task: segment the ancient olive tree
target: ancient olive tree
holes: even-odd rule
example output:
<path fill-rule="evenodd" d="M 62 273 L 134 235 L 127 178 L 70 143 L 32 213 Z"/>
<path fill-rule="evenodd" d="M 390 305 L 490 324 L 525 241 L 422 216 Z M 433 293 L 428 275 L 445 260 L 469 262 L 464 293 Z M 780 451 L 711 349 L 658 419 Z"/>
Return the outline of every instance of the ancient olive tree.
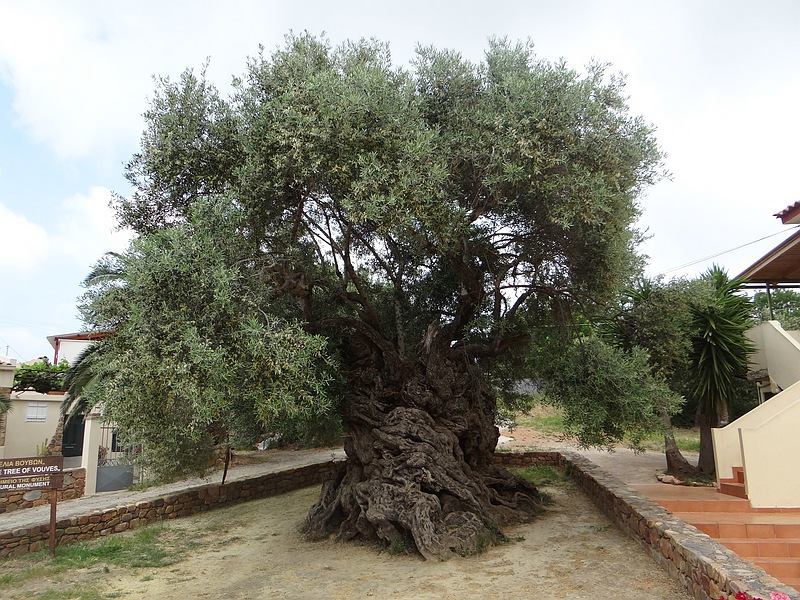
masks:
<path fill-rule="evenodd" d="M 493 464 L 496 400 L 486 372 L 536 339 L 536 332 L 569 320 L 572 307 L 610 299 L 633 267 L 637 193 L 659 175 L 660 157 L 649 126 L 629 113 L 621 80 L 592 65 L 583 73 L 535 58 L 527 45 L 491 42 L 482 63 L 471 63 L 453 52 L 421 47 L 409 69 L 393 66 L 386 46 L 376 42 L 351 43 L 336 49 L 311 36 L 290 37 L 284 49 L 252 59 L 232 98 L 223 98 L 203 77 L 187 73 L 177 82 L 162 80 L 149 111 L 142 147 L 127 168 L 134 194 L 117 202 L 118 219 L 145 238 L 191 223 L 193 207 L 206 203 L 228 206 L 239 218 L 230 240 L 240 248 L 239 259 L 225 263 L 270 291 L 251 315 L 279 310 L 286 323 L 296 318 L 309 336 L 326 338 L 340 365 L 347 462 L 324 487 L 318 503 L 310 510 L 305 529 L 313 538 L 329 535 L 387 543 L 409 539 L 426 559 L 470 552 L 499 537 L 502 524 L 531 515 L 541 501 L 536 490 Z M 597 425 L 619 428 L 619 420 Z"/>

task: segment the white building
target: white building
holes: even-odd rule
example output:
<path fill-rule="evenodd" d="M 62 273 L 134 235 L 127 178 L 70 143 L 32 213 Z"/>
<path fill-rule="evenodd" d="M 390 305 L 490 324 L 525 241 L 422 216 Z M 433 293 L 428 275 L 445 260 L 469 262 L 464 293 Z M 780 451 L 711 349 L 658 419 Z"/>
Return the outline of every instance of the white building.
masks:
<path fill-rule="evenodd" d="M 48 445 L 56 435 L 61 415 L 61 408 L 65 395 L 63 391 L 56 391 L 45 394 L 27 390 L 10 393 L 10 408 L 5 415 L 0 416 L 0 458 L 35 456 L 42 453 L 42 449 Z M 71 365 L 84 349 L 105 334 L 99 333 L 77 332 L 50 336 L 47 338 L 54 350 L 53 365 L 64 359 Z M 61 449 L 67 466 L 77 466 L 80 462 L 84 432 L 84 425 L 82 419 L 73 419 L 63 431 Z M 10 389 L 13 384 L 14 374 L 19 364 L 8 359 L 0 359 L 0 388 Z"/>

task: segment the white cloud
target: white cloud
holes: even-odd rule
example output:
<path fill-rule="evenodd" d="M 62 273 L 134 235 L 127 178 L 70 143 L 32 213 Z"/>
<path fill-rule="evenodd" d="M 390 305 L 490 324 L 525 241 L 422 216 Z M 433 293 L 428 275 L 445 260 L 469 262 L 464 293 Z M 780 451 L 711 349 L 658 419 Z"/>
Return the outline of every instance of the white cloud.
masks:
<path fill-rule="evenodd" d="M 5 4 L 0 9 L 0 50 L 6 78 L 15 90 L 14 107 L 22 125 L 38 140 L 49 145 L 61 156 L 71 158 L 80 157 L 117 139 L 130 136 L 138 127 L 135 118 L 114 118 L 133 111 L 133 116 L 138 112 L 130 97 L 133 90 L 131 83 L 137 76 L 127 77 L 114 69 L 124 70 L 126 65 L 118 63 L 104 40 L 82 20 L 59 5 L 25 4 Z M 136 94 L 136 100 L 140 102 L 141 94 Z"/>
<path fill-rule="evenodd" d="M 21 215 L 15 213 L 0 203 L 0 271 L 20 272 L 29 270 L 41 264 L 47 256 L 50 245 L 48 235 L 44 228 Z"/>
<path fill-rule="evenodd" d="M 288 30 L 327 31 L 333 42 L 370 35 L 390 41 L 396 61 L 406 62 L 417 42 L 457 48 L 472 59 L 480 58 L 489 36 L 531 37 L 544 58 L 563 56 L 576 67 L 594 56 L 629 74 L 632 106 L 659 127 L 658 136 L 669 155 L 668 166 L 676 177 L 651 189 L 641 222 L 655 236 L 644 248 L 653 258 L 651 270 L 656 272 L 781 229 L 771 214 L 797 199 L 800 119 L 794 105 L 800 89 L 800 72 L 796 67 L 800 38 L 795 34 L 800 8 L 790 2 L 760 6 L 749 2 L 677 2 L 664 5 L 636 2 L 501 3 L 497 6 L 476 0 L 448 4 L 413 0 L 402 3 L 337 2 L 271 3 L 254 0 L 224 2 L 174 0 L 168 3 L 146 0 L 125 4 L 102 1 L 46 2 L 0 2 L 0 76 L 14 93 L 14 110 L 22 128 L 63 157 L 122 161 L 142 131 L 141 114 L 153 89 L 152 75 L 175 75 L 187 66 L 197 66 L 210 57 L 209 78 L 227 90 L 231 75 L 243 71 L 245 56 L 255 54 L 259 42 L 271 50 Z M 745 259 L 730 260 L 730 268 L 738 268 Z"/>
<path fill-rule="evenodd" d="M 152 76 L 175 76 L 187 67 L 200 67 L 207 58 L 213 59 L 209 74 L 222 88 L 228 88 L 232 75 L 243 68 L 245 56 L 255 54 L 262 34 L 276 40 L 281 38 L 269 25 L 272 17 L 281 10 L 264 3 L 241 5 L 234 11 L 226 3 L 172 2 L 168 3 L 138 2 L 131 6 L 120 3 L 97 2 L 43 3 L 35 2 L 13 3 L 0 3 L 0 75 L 14 91 L 14 109 L 22 127 L 65 159 L 81 158 L 135 144 L 143 128 L 142 114 L 154 87 Z"/>
<path fill-rule="evenodd" d="M 93 186 L 87 194 L 76 194 L 63 201 L 60 208 L 61 215 L 53 237 L 52 252 L 88 267 L 107 251 L 124 251 L 133 235 L 129 230 L 117 230 L 113 211 L 110 207 L 111 193 L 106 187 Z"/>
<path fill-rule="evenodd" d="M 68 265 L 86 272 L 105 252 L 124 250 L 133 236 L 130 230 L 116 230 L 113 212 L 109 205 L 112 193 L 106 187 L 94 186 L 85 194 L 75 194 L 57 204 L 55 226 L 50 231 L 0 204 L 0 241 L 5 249 L 0 260 L 0 271 L 31 272 L 49 265 Z"/>

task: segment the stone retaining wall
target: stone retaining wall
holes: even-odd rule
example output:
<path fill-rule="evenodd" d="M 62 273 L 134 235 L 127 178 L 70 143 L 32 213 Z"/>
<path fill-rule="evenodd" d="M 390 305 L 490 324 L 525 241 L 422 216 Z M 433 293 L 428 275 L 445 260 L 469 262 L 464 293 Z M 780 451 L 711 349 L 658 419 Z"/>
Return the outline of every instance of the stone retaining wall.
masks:
<path fill-rule="evenodd" d="M 49 504 L 51 490 L 42 490 L 40 495 L 34 492 L 15 491 L 11 492 L 0 491 L 0 514 L 26 508 Z M 84 468 L 64 469 L 64 480 L 62 489 L 57 491 L 59 501 L 78 498 L 84 495 L 86 474 Z M 30 498 L 32 494 L 40 497 L 34 500 L 26 499 Z"/>
<path fill-rule="evenodd" d="M 510 467 L 522 467 L 540 464 L 549 464 L 563 468 L 593 502 L 625 532 L 642 543 L 657 562 L 697 600 L 718 600 L 721 596 L 734 600 L 736 592 L 743 592 L 768 600 L 772 591 L 784 592 L 793 600 L 800 600 L 800 595 L 748 561 L 744 560 L 699 530 L 676 517 L 656 503 L 638 494 L 584 457 L 572 452 L 530 452 L 526 453 L 497 453 L 494 462 Z"/>
<path fill-rule="evenodd" d="M 215 483 L 192 487 L 181 492 L 90 513 L 57 521 L 57 544 L 61 545 L 108 535 L 139 527 L 157 521 L 191 515 L 195 513 L 244 501 L 276 495 L 322 482 L 335 468 L 336 463 L 331 461 L 229 482 L 224 485 Z M 3 530 L 0 518 L 0 557 L 17 556 L 47 547 L 49 532 L 49 523 L 45 522 L 33 527 L 11 530 Z"/>

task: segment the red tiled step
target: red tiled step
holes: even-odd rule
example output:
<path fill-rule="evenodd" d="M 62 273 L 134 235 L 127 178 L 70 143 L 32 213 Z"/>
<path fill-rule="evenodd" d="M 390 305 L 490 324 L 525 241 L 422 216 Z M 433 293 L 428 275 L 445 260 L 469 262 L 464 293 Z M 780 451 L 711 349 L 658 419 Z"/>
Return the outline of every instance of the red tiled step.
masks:
<path fill-rule="evenodd" d="M 659 499 L 658 503 L 671 512 L 675 513 L 682 512 L 711 512 L 718 513 L 722 512 L 743 513 L 747 513 L 753 510 L 748 501 L 743 499 L 717 494 L 720 499 L 686 500 L 675 500 Z"/>
<path fill-rule="evenodd" d="M 743 467 L 732 467 L 734 481 L 744 484 L 745 482 L 744 470 Z"/>
<path fill-rule="evenodd" d="M 693 525 L 713 538 L 743 538 L 765 540 L 774 539 L 800 539 L 800 515 L 785 513 L 744 513 L 722 512 L 715 513 L 697 512 L 676 513 L 676 516 Z"/>
<path fill-rule="evenodd" d="M 788 538 L 771 538 L 767 539 L 749 538 L 731 538 L 721 537 L 718 541 L 742 557 L 747 559 L 766 558 L 792 558 L 800 561 L 800 539 Z"/>
<path fill-rule="evenodd" d="M 768 573 L 782 580 L 785 578 L 800 578 L 800 560 L 788 558 L 760 558 L 750 561 L 762 568 Z"/>
<path fill-rule="evenodd" d="M 795 589 L 796 590 L 800 590 L 800 578 L 793 578 L 789 577 L 791 578 L 783 578 L 782 581 L 785 584 Z"/>
<path fill-rule="evenodd" d="M 744 483 L 741 483 L 732 479 L 721 479 L 718 490 L 720 493 L 744 499 L 748 498 L 747 497 Z"/>

